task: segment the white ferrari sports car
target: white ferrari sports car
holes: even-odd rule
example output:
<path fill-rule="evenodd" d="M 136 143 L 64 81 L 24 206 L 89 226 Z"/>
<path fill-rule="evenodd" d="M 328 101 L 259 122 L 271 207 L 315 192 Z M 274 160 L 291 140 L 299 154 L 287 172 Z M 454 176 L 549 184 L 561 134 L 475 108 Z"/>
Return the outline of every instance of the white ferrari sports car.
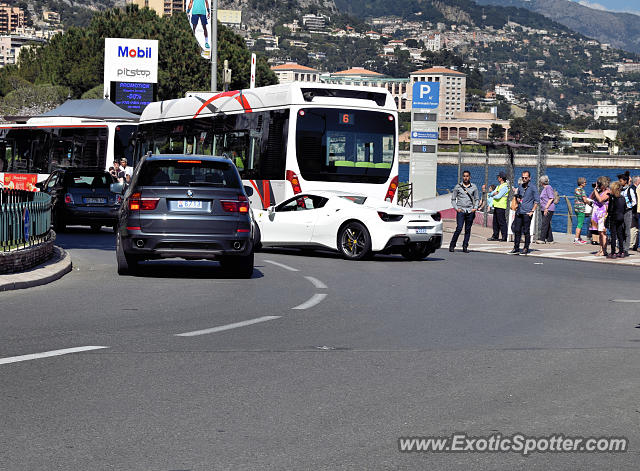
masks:
<path fill-rule="evenodd" d="M 331 191 L 314 191 L 297 195 L 275 206 L 253 212 L 259 231 L 261 245 L 265 247 L 286 246 L 329 248 L 340 252 L 346 259 L 357 260 L 366 258 L 373 253 L 401 253 L 406 259 L 421 260 L 441 247 L 443 228 L 439 213 L 435 211 L 407 208 L 380 201 L 370 201 L 365 195 Z"/>

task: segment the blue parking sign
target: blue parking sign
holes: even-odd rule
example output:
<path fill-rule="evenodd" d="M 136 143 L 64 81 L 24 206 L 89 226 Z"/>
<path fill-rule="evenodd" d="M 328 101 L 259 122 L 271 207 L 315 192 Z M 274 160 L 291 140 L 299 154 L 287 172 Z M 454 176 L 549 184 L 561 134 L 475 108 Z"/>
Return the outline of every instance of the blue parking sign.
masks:
<path fill-rule="evenodd" d="M 413 95 L 412 104 L 412 108 L 435 109 L 439 107 L 440 82 L 414 82 L 412 90 Z"/>

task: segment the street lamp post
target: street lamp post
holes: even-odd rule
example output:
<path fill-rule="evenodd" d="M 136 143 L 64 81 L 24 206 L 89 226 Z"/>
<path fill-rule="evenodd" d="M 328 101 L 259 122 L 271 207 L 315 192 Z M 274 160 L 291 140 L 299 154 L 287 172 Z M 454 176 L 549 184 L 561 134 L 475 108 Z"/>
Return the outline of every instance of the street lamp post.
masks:
<path fill-rule="evenodd" d="M 211 0 L 211 59 L 211 91 L 216 93 L 217 89 L 217 0 Z"/>

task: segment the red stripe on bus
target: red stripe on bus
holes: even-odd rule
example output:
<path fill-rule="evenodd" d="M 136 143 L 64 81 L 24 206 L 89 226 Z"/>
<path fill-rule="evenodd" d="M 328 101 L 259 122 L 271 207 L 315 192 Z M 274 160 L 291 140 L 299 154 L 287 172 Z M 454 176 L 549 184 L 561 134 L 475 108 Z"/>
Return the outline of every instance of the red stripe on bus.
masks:
<path fill-rule="evenodd" d="M 236 91 L 232 91 L 224 92 L 220 93 L 205 101 L 193 117 L 194 118 L 195 118 L 210 104 L 217 99 L 223 97 L 231 97 L 238 93 L 237 89 Z"/>
<path fill-rule="evenodd" d="M 246 112 L 252 112 L 252 109 L 248 101 L 244 95 L 240 95 L 239 97 L 236 97 L 236 101 L 238 101 Z"/>
<path fill-rule="evenodd" d="M 267 205 L 265 205 L 265 200 L 262 194 L 258 188 L 254 180 L 250 180 L 250 182 L 256 191 L 261 200 L 263 208 L 264 209 L 265 209 L 269 206 Z"/>

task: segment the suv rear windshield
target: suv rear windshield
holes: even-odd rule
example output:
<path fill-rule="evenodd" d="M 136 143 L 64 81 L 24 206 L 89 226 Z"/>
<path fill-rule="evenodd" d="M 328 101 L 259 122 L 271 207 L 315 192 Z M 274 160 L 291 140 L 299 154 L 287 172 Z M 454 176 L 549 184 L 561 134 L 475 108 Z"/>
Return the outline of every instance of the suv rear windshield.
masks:
<path fill-rule="evenodd" d="M 113 181 L 111 175 L 107 173 L 74 173 L 66 175 L 66 182 L 68 187 L 73 188 L 108 188 Z"/>
<path fill-rule="evenodd" d="M 155 160 L 145 162 L 139 176 L 138 185 L 145 186 L 210 186 L 230 188 L 241 188 L 241 182 L 233 165 L 226 162 L 211 161 L 192 159 L 182 160 Z"/>

